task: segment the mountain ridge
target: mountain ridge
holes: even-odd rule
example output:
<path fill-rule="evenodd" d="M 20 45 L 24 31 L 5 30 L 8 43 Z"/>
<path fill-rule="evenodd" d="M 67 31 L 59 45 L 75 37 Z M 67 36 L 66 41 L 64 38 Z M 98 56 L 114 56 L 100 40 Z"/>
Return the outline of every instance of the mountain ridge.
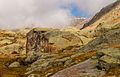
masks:
<path fill-rule="evenodd" d="M 100 21 L 100 19 L 104 19 L 105 18 L 106 20 L 105 21 L 110 17 L 107 17 L 107 14 L 111 13 L 111 11 L 116 9 L 116 12 L 118 12 L 117 14 L 118 14 L 119 17 L 119 10 L 120 10 L 120 0 L 118 0 L 115 2 L 105 7 L 103 9 L 100 10 L 100 12 L 97 13 L 97 14 L 95 14 L 95 16 L 89 22 L 84 24 L 84 26 L 81 29 L 83 29 L 87 27 L 91 26 L 91 27 L 94 26 L 94 24 L 97 26 L 98 26 L 99 24 L 103 22 L 104 23 L 104 20 L 102 21 L 102 20 Z M 98 22 L 98 24 L 95 23 Z M 113 14 L 110 14 L 113 15 Z M 120 18 L 117 18 L 120 19 Z M 101 22 L 99 23 L 99 22 Z M 118 8 L 118 9 L 117 9 Z M 115 15 L 116 16 L 116 15 Z M 106 16 L 106 17 L 105 16 Z M 113 17 L 113 16 L 112 16 Z M 120 20 L 119 20 L 120 21 Z"/>

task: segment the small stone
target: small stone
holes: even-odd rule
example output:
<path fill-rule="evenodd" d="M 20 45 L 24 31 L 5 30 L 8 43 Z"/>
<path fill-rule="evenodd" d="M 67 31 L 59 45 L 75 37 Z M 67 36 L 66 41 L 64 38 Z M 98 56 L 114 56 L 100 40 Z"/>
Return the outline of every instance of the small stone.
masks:
<path fill-rule="evenodd" d="M 38 74 L 31 74 L 27 77 L 40 77 L 40 75 Z"/>
<path fill-rule="evenodd" d="M 9 67 L 12 68 L 20 67 L 20 63 L 18 62 L 14 62 L 10 64 Z"/>
<path fill-rule="evenodd" d="M 72 64 L 72 59 L 68 60 L 65 62 L 66 67 L 67 66 L 68 66 Z"/>

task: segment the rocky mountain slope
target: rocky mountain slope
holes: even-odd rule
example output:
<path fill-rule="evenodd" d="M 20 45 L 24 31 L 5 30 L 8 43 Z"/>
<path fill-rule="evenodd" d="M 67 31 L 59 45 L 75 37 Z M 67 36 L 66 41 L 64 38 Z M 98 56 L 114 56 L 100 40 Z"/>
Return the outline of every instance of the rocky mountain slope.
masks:
<path fill-rule="evenodd" d="M 120 0 L 117 0 L 116 2 L 107 6 L 102 9 L 101 10 L 101 11 L 96 14 L 88 23 L 84 24 L 83 28 L 87 27 L 88 25 L 88 28 L 91 27 L 95 28 L 101 26 L 102 25 L 106 25 L 103 27 L 107 27 L 115 25 L 119 23 L 120 21 Z"/>
<path fill-rule="evenodd" d="M 81 30 L 80 30 L 76 28 L 59 29 L 43 28 L 35 28 L 31 30 L 29 29 L 20 30 L 14 31 L 10 31 L 0 30 L 0 55 L 14 58 L 16 57 L 18 58 L 13 61 L 8 61 L 4 63 L 5 67 L 9 69 L 16 68 L 23 66 L 25 67 L 24 70 L 24 74 L 22 71 L 22 77 L 119 77 L 120 75 L 120 13 L 120 1 L 118 0 L 118 1 L 106 7 L 96 14 L 91 21 L 87 23 L 87 27 L 88 25 L 90 26 L 85 28 Z M 0 72 L 0 77 L 5 77 L 1 71 Z M 22 57 L 24 54 L 24 58 L 20 59 L 17 57 Z M 21 77 L 21 74 L 17 76 L 18 77 Z M 16 76 L 11 75 L 13 76 L 11 77 L 16 77 Z M 0 68 L 1 69 L 4 67 Z"/>
<path fill-rule="evenodd" d="M 94 37 L 97 37 L 82 47 L 79 51 L 84 52 L 90 52 L 94 51 L 96 52 L 96 56 L 94 56 L 91 58 L 83 62 L 66 69 L 60 71 L 51 77 L 67 77 L 65 76 L 74 77 L 118 77 L 120 76 L 119 72 L 120 66 L 120 61 L 119 57 L 120 51 L 120 18 L 119 19 L 120 15 L 120 1 L 118 0 L 118 1 L 104 8 L 98 13 L 95 15 L 91 21 L 84 25 L 84 29 L 81 31 L 84 31 L 89 30 Z"/>
<path fill-rule="evenodd" d="M 88 22 L 90 19 L 89 18 L 79 17 L 73 17 L 69 26 L 78 28 L 82 28 L 84 24 Z"/>

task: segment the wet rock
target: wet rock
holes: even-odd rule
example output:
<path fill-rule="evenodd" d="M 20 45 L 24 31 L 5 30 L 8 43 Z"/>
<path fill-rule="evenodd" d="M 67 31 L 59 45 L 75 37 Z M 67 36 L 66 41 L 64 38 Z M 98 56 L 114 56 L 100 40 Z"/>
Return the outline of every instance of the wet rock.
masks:
<path fill-rule="evenodd" d="M 20 67 L 20 63 L 18 62 L 14 62 L 12 63 L 7 67 L 12 68 Z"/>

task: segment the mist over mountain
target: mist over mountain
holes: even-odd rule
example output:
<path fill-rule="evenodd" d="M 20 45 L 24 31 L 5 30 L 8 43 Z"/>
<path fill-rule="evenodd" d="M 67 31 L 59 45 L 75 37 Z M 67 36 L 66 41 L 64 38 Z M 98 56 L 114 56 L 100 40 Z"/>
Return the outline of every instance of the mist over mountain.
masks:
<path fill-rule="evenodd" d="M 93 15 L 97 12 L 103 7 L 117 0 L 88 0 L 90 1 L 82 0 L 50 0 L 52 1 L 44 0 L 0 0 L 0 28 L 5 29 L 12 29 L 28 27 L 46 27 L 59 28 L 63 28 L 67 26 L 67 25 L 71 23 L 71 17 L 73 17 L 75 12 L 76 11 L 72 12 L 73 5 L 76 5 L 76 8 L 79 10 L 77 11 L 82 11 L 82 12 L 92 16 Z M 81 16 L 81 14 L 78 15 Z"/>

